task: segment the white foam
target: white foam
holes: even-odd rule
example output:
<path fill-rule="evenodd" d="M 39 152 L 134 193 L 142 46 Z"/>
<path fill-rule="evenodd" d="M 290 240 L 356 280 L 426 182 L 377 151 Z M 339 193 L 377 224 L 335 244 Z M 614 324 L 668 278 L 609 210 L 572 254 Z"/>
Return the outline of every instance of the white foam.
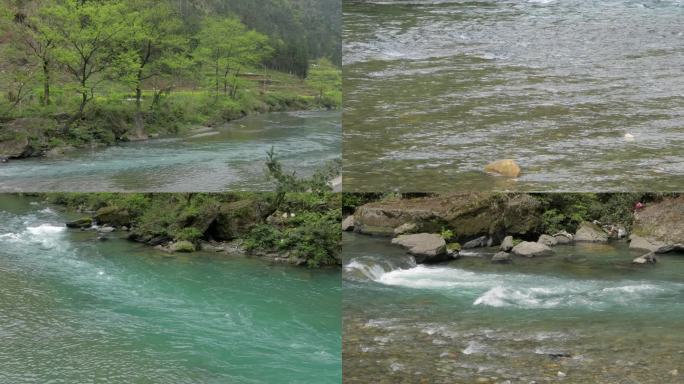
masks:
<path fill-rule="evenodd" d="M 42 224 L 35 227 L 27 227 L 26 231 L 30 234 L 35 236 L 46 235 L 52 235 L 60 233 L 65 231 L 67 227 L 61 226 L 56 226 L 48 224 Z"/>

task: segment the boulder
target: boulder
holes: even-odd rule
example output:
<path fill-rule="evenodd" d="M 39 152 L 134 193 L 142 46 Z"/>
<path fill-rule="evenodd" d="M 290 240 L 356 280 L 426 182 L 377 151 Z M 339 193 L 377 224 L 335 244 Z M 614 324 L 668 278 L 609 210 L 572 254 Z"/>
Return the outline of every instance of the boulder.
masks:
<path fill-rule="evenodd" d="M 181 240 L 183 241 L 178 241 L 173 243 L 169 246 L 169 250 L 172 252 L 193 252 L 195 251 L 195 247 L 193 243 L 189 241 Z"/>
<path fill-rule="evenodd" d="M 670 245 L 665 245 L 653 251 L 657 254 L 663 254 L 671 252 L 684 252 L 684 244 L 668 244 Z"/>
<path fill-rule="evenodd" d="M 353 231 L 354 229 L 354 216 L 352 215 L 348 216 L 342 221 L 342 231 Z"/>
<path fill-rule="evenodd" d="M 108 224 L 115 227 L 130 226 L 131 222 L 131 216 L 129 212 L 125 209 L 120 208 L 115 206 L 110 206 L 99 209 L 94 216 L 94 220 L 101 225 Z"/>
<path fill-rule="evenodd" d="M 396 237 L 397 236 L 404 234 L 408 234 L 415 233 L 418 229 L 417 225 L 414 223 L 405 223 L 394 229 L 393 233 Z"/>
<path fill-rule="evenodd" d="M 684 244 L 684 194 L 674 197 L 665 198 L 660 201 L 648 203 L 634 215 L 634 222 L 632 226 L 632 234 L 648 240 L 650 243 L 660 243 L 665 245 Z"/>
<path fill-rule="evenodd" d="M 485 172 L 498 174 L 503 176 L 515 178 L 519 176 L 521 172 L 521 168 L 519 166 L 514 160 L 510 159 L 504 159 L 495 161 L 485 166 Z"/>
<path fill-rule="evenodd" d="M 464 244 L 462 248 L 465 249 L 470 249 L 483 247 L 487 246 L 488 242 L 488 240 L 487 236 L 482 236 L 475 239 L 469 241 Z"/>
<path fill-rule="evenodd" d="M 646 254 L 634 259 L 632 262 L 634 264 L 653 264 L 657 263 L 657 259 L 655 254 L 656 253 L 650 252 Z"/>
<path fill-rule="evenodd" d="M 452 257 L 447 254 L 446 245 L 445 241 L 439 234 L 422 233 L 418 234 L 401 235 L 391 240 L 393 244 L 397 244 L 407 249 L 409 254 L 413 255 L 417 263 L 434 262 L 447 260 Z"/>
<path fill-rule="evenodd" d="M 552 256 L 553 252 L 551 248 L 543 244 L 535 242 L 529 242 L 525 241 L 520 243 L 514 247 L 513 246 L 512 253 L 515 255 L 525 257 L 533 257 Z"/>
<path fill-rule="evenodd" d="M 571 244 L 574 238 L 573 235 L 569 233 L 566 231 L 562 231 L 560 232 L 553 235 L 553 236 L 556 241 L 557 244 Z"/>
<path fill-rule="evenodd" d="M 92 219 L 88 217 L 85 217 L 80 219 L 65 223 L 68 228 L 90 228 L 92 225 Z"/>
<path fill-rule="evenodd" d="M 415 232 L 436 233 L 445 228 L 451 228 L 456 234 L 456 240 L 461 242 L 482 236 L 493 237 L 493 244 L 501 240 L 505 233 L 522 236 L 534 233 L 541 224 L 542 205 L 538 200 L 527 194 L 505 195 L 473 192 L 449 194 L 437 196 L 379 201 L 360 206 L 355 213 L 355 231 L 366 234 L 392 236 L 396 228 L 408 223 L 416 224 Z"/>
<path fill-rule="evenodd" d="M 266 202 L 253 199 L 246 199 L 228 203 L 225 203 L 221 205 L 215 218 L 209 229 L 209 233 L 215 240 L 231 240 L 241 237 L 249 232 L 255 226 L 263 222 L 274 212 Z"/>
<path fill-rule="evenodd" d="M 462 247 L 460 243 L 455 242 L 453 243 L 448 243 L 446 247 L 447 248 L 447 252 L 452 258 L 456 259 L 460 257 L 460 253 L 459 253 Z"/>
<path fill-rule="evenodd" d="M 574 240 L 578 242 L 608 242 L 608 235 L 601 227 L 594 223 L 586 222 L 586 221 L 581 223 L 579 228 L 574 236 Z"/>
<path fill-rule="evenodd" d="M 633 234 L 630 236 L 630 240 L 629 249 L 638 249 L 645 250 L 653 252 L 667 245 L 665 243 L 657 240 L 649 239 Z"/>
<path fill-rule="evenodd" d="M 509 252 L 514 246 L 513 236 L 506 236 L 502 242 L 500 246 L 500 250 L 504 252 Z"/>
<path fill-rule="evenodd" d="M 494 263 L 508 263 L 512 262 L 512 256 L 510 253 L 501 251 L 497 253 L 492 257 L 491 262 Z"/>
<path fill-rule="evenodd" d="M 543 244 L 550 247 L 553 246 L 557 245 L 557 241 L 555 237 L 546 234 L 542 234 L 539 238 L 537 242 L 541 244 Z"/>

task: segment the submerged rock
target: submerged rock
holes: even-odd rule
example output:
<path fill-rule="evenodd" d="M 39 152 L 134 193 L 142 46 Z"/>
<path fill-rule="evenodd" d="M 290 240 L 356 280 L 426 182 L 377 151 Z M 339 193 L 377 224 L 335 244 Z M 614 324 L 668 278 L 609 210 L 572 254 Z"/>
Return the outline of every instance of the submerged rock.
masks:
<path fill-rule="evenodd" d="M 354 216 L 352 215 L 348 216 L 342 221 L 342 231 L 353 231 L 354 229 Z"/>
<path fill-rule="evenodd" d="M 65 223 L 68 228 L 90 228 L 92 225 L 92 219 L 88 217 L 85 217 L 80 219 Z"/>
<path fill-rule="evenodd" d="M 555 237 L 546 234 L 542 234 L 539 238 L 537 242 L 541 244 L 543 244 L 550 247 L 553 246 L 557 245 L 558 242 Z"/>
<path fill-rule="evenodd" d="M 444 239 L 439 234 L 422 233 L 418 234 L 402 235 L 392 239 L 392 244 L 396 244 L 408 249 L 409 254 L 413 255 L 417 263 L 432 262 L 436 262 L 448 260 L 451 256 L 447 254 L 446 243 Z"/>
<path fill-rule="evenodd" d="M 503 159 L 491 163 L 485 166 L 485 172 L 495 173 L 503 176 L 515 178 L 519 176 L 521 172 L 521 169 L 515 161 L 511 159 Z"/>
<path fill-rule="evenodd" d="M 585 221 L 581 223 L 579 228 L 574 236 L 574 240 L 578 242 L 608 242 L 608 235 L 601 227 L 596 224 Z"/>
<path fill-rule="evenodd" d="M 513 236 L 506 236 L 502 242 L 500 246 L 500 250 L 505 252 L 509 252 L 514 246 Z"/>
<path fill-rule="evenodd" d="M 554 254 L 552 249 L 545 245 L 535 242 L 530 242 L 524 241 L 512 248 L 512 253 L 518 256 L 527 257 L 536 257 L 551 256 Z"/>
<path fill-rule="evenodd" d="M 496 263 L 508 263 L 512 262 L 512 256 L 510 253 L 501 251 L 497 253 L 492 257 L 491 262 Z"/>
<path fill-rule="evenodd" d="M 657 259 L 655 253 L 651 252 L 637 258 L 632 261 L 633 264 L 653 264 L 657 263 Z"/>

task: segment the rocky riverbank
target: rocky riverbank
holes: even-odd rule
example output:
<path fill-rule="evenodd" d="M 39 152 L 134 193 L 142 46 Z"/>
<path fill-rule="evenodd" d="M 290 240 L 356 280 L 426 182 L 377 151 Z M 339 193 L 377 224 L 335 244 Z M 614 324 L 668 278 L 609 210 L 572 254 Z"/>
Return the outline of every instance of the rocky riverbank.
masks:
<path fill-rule="evenodd" d="M 651 196 L 652 200 L 631 214 L 624 214 L 631 209 L 631 202 L 627 198 L 620 204 L 614 204 L 618 199 L 596 199 L 596 207 L 587 210 L 583 217 L 575 217 L 571 220 L 563 220 L 566 202 L 553 201 L 554 197 L 528 194 L 486 194 L 472 193 L 411 198 L 395 198 L 368 203 L 359 207 L 343 221 L 343 230 L 348 231 L 352 230 L 362 234 L 394 237 L 392 243 L 402 246 L 420 263 L 433 263 L 451 260 L 467 255 L 469 249 L 498 246 L 500 251 L 493 256 L 491 261 L 497 263 L 512 263 L 516 257 L 545 257 L 554 255 L 553 247 L 558 244 L 564 245 L 583 242 L 606 243 L 610 241 L 630 241 L 630 248 L 644 250 L 645 254 L 633 260 L 635 264 L 656 264 L 658 254 L 684 251 L 684 196 L 678 195 L 662 196 Z M 578 201 L 583 200 L 595 204 L 589 195 L 583 196 L 576 194 Z M 604 217 L 622 217 L 612 222 L 601 221 Z M 621 215 L 613 215 L 611 210 L 620 211 Z"/>
<path fill-rule="evenodd" d="M 100 240 L 105 241 L 111 236 L 124 236 L 130 240 L 148 245 L 167 253 L 186 253 L 198 251 L 225 253 L 231 255 L 254 256 L 272 261 L 312 267 L 340 264 L 339 195 L 255 193 L 229 194 L 199 194 L 93 194 L 70 194 L 46 195 L 46 200 L 83 216 L 66 223 L 66 227 L 76 230 L 97 232 Z"/>

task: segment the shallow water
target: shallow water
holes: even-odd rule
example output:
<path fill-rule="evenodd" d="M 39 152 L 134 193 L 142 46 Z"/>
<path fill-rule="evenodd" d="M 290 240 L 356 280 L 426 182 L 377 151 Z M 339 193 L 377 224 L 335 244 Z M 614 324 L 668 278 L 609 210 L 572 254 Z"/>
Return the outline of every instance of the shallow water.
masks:
<path fill-rule="evenodd" d="M 341 157 L 341 133 L 340 112 L 316 112 L 297 112 L 254 115 L 208 131 L 200 131 L 181 137 L 149 140 L 144 142 L 128 143 L 106 148 L 89 151 L 79 151 L 58 159 L 26 159 L 0 164 L 0 191 L 137 191 L 188 192 L 238 190 L 256 191 L 274 188 L 266 177 L 265 170 L 266 152 L 273 146 L 276 154 L 287 170 L 296 170 L 299 175 L 309 175 L 329 161 Z"/>
<path fill-rule="evenodd" d="M 27 199 L 0 195 L 0 346 L 0 383 L 64 383 L 87 382 L 110 383 L 293 383 L 311 382 L 339 383 L 341 379 L 340 345 L 341 341 L 340 309 L 341 291 L 339 271 L 315 271 L 267 264 L 254 260 L 198 254 L 187 257 L 167 257 L 146 247 L 112 237 L 108 242 L 96 241 L 94 232 L 66 231 L 63 215 L 43 205 L 29 205 Z"/>
<path fill-rule="evenodd" d="M 390 245 L 386 239 L 344 235 L 343 303 L 344 327 L 343 363 L 346 383 L 455 383 L 489 382 L 494 383 L 675 383 L 684 382 L 684 323 L 684 254 L 663 256 L 655 267 L 634 267 L 629 263 L 639 252 L 630 251 L 626 244 L 557 246 L 553 257 L 541 259 L 516 259 L 511 265 L 493 265 L 488 260 L 495 249 L 478 250 L 477 257 L 465 257 L 445 264 L 416 266 L 400 248 Z"/>
<path fill-rule="evenodd" d="M 681 69 L 684 58 L 684 2 L 677 0 L 650 1 L 612 0 L 583 1 L 575 0 L 488 0 L 476 1 L 442 0 L 394 1 L 344 2 L 344 140 L 345 184 L 346 191 L 433 191 L 487 189 L 550 191 L 606 191 L 629 190 L 678 191 L 684 187 L 684 73 Z M 485 164 L 501 158 L 515 158 L 524 172 L 516 181 L 483 174 Z M 626 133 L 633 135 L 635 141 L 625 141 Z"/>

